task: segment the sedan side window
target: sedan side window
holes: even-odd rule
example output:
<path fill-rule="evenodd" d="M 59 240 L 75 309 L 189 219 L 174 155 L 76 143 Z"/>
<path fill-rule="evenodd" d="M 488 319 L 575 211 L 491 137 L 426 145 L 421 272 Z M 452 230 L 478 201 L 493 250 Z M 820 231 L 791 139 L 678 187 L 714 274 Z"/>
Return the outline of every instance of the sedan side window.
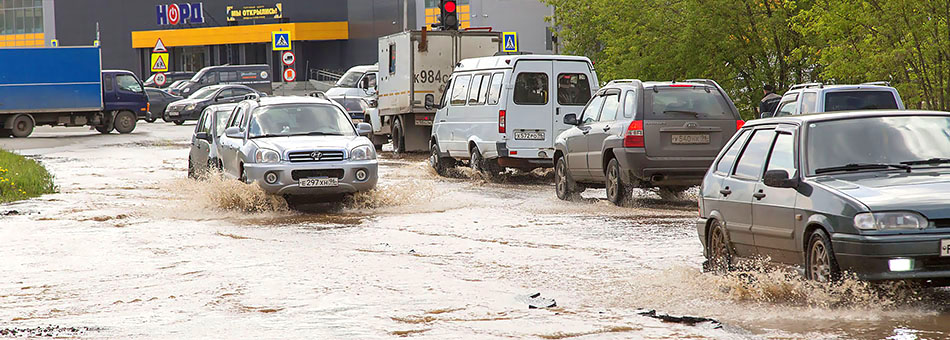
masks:
<path fill-rule="evenodd" d="M 743 130 L 719 161 L 716 167 L 716 173 L 723 175 L 727 175 L 732 168 L 739 153 L 750 135 L 749 130 Z"/>
<path fill-rule="evenodd" d="M 205 112 L 203 115 L 201 125 L 200 132 L 203 132 L 210 133 L 211 129 L 213 112 L 212 110 L 205 110 Z"/>
<path fill-rule="evenodd" d="M 231 121 L 229 125 L 229 127 L 239 126 L 241 122 L 243 119 L 243 114 L 244 108 L 242 107 L 238 107 L 233 114 L 233 116 Z"/>
<path fill-rule="evenodd" d="M 776 138 L 768 163 L 766 170 L 785 170 L 792 177 L 796 176 L 794 157 L 794 138 L 791 134 L 781 133 Z"/>
<path fill-rule="evenodd" d="M 733 173 L 735 176 L 758 180 L 762 173 L 762 169 L 774 138 L 775 134 L 774 130 L 756 130 L 753 134 L 748 144 L 740 157 Z"/>

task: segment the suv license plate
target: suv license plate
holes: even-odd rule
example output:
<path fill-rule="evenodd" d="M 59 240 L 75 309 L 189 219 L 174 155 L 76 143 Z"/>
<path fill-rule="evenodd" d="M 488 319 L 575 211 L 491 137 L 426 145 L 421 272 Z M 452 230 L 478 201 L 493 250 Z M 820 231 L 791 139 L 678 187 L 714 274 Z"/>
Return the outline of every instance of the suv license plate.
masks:
<path fill-rule="evenodd" d="M 337 178 L 304 178 L 299 180 L 300 187 L 306 188 L 321 187 L 337 187 L 339 184 Z"/>
<path fill-rule="evenodd" d="M 537 131 L 533 132 L 525 131 L 516 131 L 514 134 L 514 140 L 545 140 L 545 131 Z"/>
<path fill-rule="evenodd" d="M 672 144 L 710 144 L 710 136 L 707 134 L 690 134 L 688 135 L 672 135 Z"/>
<path fill-rule="evenodd" d="M 940 245 L 940 255 L 941 257 L 945 257 L 950 256 L 950 239 L 942 239 Z"/>

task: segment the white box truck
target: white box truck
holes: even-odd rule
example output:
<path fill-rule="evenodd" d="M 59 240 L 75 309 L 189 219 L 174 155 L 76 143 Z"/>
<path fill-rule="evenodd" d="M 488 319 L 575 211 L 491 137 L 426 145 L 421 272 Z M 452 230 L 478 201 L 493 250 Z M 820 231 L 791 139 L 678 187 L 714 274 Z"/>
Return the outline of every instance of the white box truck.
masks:
<path fill-rule="evenodd" d="M 394 152 L 427 152 L 429 139 L 436 109 L 435 104 L 442 94 L 453 70 L 460 60 L 475 57 L 493 56 L 501 50 L 502 37 L 501 32 L 481 31 L 437 31 L 416 30 L 397 33 L 379 38 L 378 48 L 379 52 L 378 112 L 381 125 L 374 124 L 374 135 L 389 135 L 392 140 Z"/>

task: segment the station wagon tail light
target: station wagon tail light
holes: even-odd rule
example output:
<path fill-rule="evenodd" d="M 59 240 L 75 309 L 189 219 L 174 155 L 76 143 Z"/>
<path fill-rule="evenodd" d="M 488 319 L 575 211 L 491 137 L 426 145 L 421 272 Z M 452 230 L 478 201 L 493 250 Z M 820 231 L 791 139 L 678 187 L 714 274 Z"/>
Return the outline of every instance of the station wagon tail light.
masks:
<path fill-rule="evenodd" d="M 641 148 L 645 147 L 643 125 L 643 120 L 634 120 L 628 127 L 625 133 L 624 138 L 624 147 L 633 148 Z"/>
<path fill-rule="evenodd" d="M 745 123 L 743 120 L 737 120 L 736 123 L 736 129 L 737 131 L 743 127 Z"/>
<path fill-rule="evenodd" d="M 924 229 L 929 226 L 929 221 L 923 216 L 915 212 L 899 212 L 860 213 L 854 216 L 854 224 L 857 229 L 864 230 L 915 230 Z"/>
<path fill-rule="evenodd" d="M 501 133 L 506 133 L 506 110 L 499 110 L 498 123 L 498 132 Z"/>

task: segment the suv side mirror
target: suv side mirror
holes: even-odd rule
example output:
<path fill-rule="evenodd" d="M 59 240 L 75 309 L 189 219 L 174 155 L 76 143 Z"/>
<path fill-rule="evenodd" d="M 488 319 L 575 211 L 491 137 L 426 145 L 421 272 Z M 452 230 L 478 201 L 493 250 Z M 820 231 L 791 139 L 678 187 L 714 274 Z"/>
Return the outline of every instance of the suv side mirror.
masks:
<path fill-rule="evenodd" d="M 373 130 L 372 126 L 368 123 L 358 123 L 356 127 L 359 135 L 364 136 L 369 135 L 372 131 Z"/>
<path fill-rule="evenodd" d="M 578 125 L 577 115 L 573 113 L 568 113 L 570 114 L 566 114 L 563 118 L 563 123 L 569 125 L 574 125 L 574 126 Z"/>
<path fill-rule="evenodd" d="M 243 133 L 240 129 L 239 127 L 233 126 L 232 127 L 228 127 L 225 131 L 225 135 L 230 138 L 242 139 L 243 137 Z"/>
<path fill-rule="evenodd" d="M 206 132 L 199 132 L 195 134 L 195 138 L 199 140 L 204 140 L 210 142 L 211 142 L 211 138 L 209 134 Z"/>
<path fill-rule="evenodd" d="M 766 186 L 780 188 L 796 188 L 799 184 L 799 180 L 796 178 L 790 178 L 789 173 L 785 170 L 768 170 L 764 176 L 763 181 Z"/>
<path fill-rule="evenodd" d="M 425 97 L 424 105 L 427 110 L 430 110 L 434 108 L 437 109 L 441 109 L 441 107 L 437 107 L 437 106 L 434 102 L 434 95 L 428 93 Z"/>

